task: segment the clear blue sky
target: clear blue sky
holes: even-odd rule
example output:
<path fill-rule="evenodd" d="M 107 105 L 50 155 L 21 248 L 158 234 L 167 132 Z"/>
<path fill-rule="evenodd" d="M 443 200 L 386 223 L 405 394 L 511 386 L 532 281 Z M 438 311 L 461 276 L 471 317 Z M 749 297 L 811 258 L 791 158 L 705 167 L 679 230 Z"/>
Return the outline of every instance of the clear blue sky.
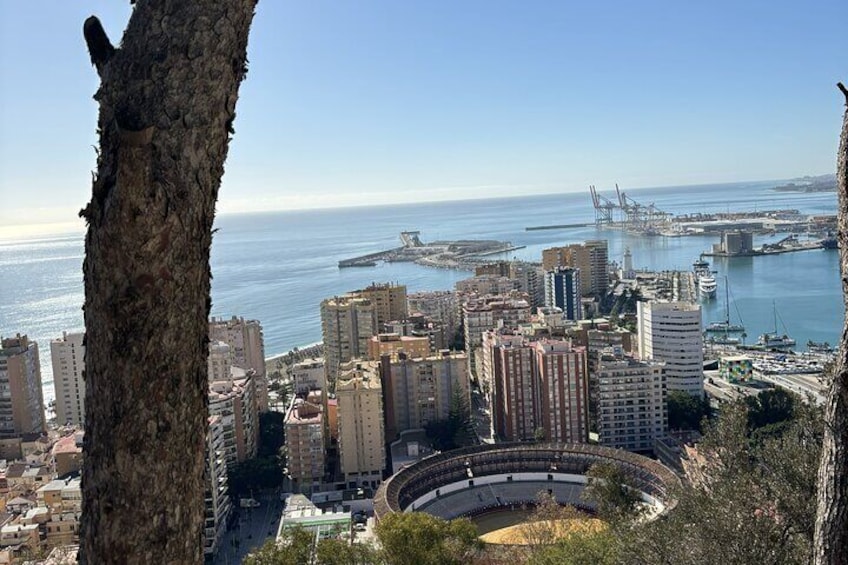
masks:
<path fill-rule="evenodd" d="M 261 0 L 250 39 L 250 73 L 243 86 L 219 210 L 229 211 L 491 196 L 583 190 L 591 183 L 606 188 L 616 181 L 626 188 L 781 178 L 833 172 L 843 100 L 833 83 L 848 80 L 848 3 L 844 0 L 772 1 L 535 1 Z M 28 0 L 0 3 L 0 125 L 0 224 L 36 221 L 71 221 L 90 196 L 90 170 L 95 166 L 96 74 L 90 65 L 80 30 L 87 15 L 97 14 L 116 43 L 131 12 L 129 1 Z"/>

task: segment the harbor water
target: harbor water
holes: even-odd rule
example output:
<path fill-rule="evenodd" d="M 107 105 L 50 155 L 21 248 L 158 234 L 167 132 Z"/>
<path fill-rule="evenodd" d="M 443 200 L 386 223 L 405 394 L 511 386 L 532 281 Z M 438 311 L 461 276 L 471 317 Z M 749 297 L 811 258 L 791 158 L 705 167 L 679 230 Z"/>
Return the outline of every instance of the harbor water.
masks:
<path fill-rule="evenodd" d="M 410 263 L 386 263 L 371 267 L 338 269 L 339 260 L 400 246 L 399 232 L 417 230 L 425 243 L 441 239 L 494 239 L 525 247 L 500 258 L 539 261 L 544 248 L 592 239 L 609 239 L 609 260 L 621 262 L 626 246 L 631 250 L 634 268 L 654 270 L 690 270 L 692 262 L 718 240 L 718 236 L 669 237 L 634 235 L 612 230 L 599 230 L 593 225 L 556 230 L 525 231 L 532 226 L 593 223 L 594 211 L 587 192 L 468 201 L 218 216 L 212 252 L 213 315 L 250 317 L 263 323 L 267 356 L 321 340 L 318 304 L 324 298 L 379 282 L 394 282 L 407 285 L 409 292 L 450 289 L 469 272 L 429 268 Z M 716 299 L 704 305 L 704 322 L 724 319 L 725 275 L 730 284 L 732 321 L 737 322 L 740 312 L 751 343 L 762 332 L 774 331 L 773 302 L 779 315 L 777 332 L 791 334 L 803 350 L 807 340 L 837 342 L 844 312 L 838 273 L 838 251 L 814 250 L 763 257 L 717 258 L 712 263 L 719 285 Z M 82 285 L 83 235 L 78 232 L 17 241 L 0 241 L 0 334 L 26 333 L 40 344 L 45 402 L 54 397 L 48 342 L 66 331 L 82 331 Z M 627 191 L 632 198 L 670 213 L 725 212 L 794 208 L 809 214 L 834 214 L 836 209 L 836 193 L 786 193 L 769 190 L 778 182 L 758 182 Z M 755 246 L 767 240 L 755 236 Z M 600 189 L 609 197 L 614 191 Z"/>

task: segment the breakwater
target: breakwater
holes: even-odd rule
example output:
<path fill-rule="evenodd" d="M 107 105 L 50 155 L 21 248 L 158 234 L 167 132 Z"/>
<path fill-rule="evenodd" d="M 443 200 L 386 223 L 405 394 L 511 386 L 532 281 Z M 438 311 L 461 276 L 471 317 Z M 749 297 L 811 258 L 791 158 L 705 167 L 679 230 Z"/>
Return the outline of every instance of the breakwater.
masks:
<path fill-rule="evenodd" d="M 430 267 L 466 270 L 473 270 L 474 266 L 486 261 L 481 258 L 522 249 L 525 246 L 494 240 L 447 240 L 425 243 L 420 240 L 417 232 L 401 232 L 400 237 L 404 246 L 338 261 L 338 268 L 363 267 L 374 267 L 379 262 L 411 262 Z"/>

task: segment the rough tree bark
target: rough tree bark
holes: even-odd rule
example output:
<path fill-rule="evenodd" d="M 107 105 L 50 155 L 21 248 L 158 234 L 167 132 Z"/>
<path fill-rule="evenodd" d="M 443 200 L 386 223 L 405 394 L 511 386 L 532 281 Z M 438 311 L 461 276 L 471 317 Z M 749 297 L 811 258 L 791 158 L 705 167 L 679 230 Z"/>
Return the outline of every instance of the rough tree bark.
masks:
<path fill-rule="evenodd" d="M 846 314 L 836 366 L 825 406 L 825 426 L 822 455 L 818 473 L 818 496 L 817 515 L 814 539 L 814 562 L 818 565 L 835 565 L 848 563 L 848 316 Z M 840 267 L 844 301 L 848 307 L 848 90 L 839 82 L 839 88 L 845 96 L 846 107 L 837 158 L 838 222 L 838 237 L 840 249 Z"/>
<path fill-rule="evenodd" d="M 84 268 L 86 344 L 86 407 L 80 563 L 201 563 L 204 514 L 204 440 L 207 424 L 207 322 L 210 306 L 210 249 L 214 214 L 239 87 L 246 71 L 246 46 L 256 0 L 138 0 L 118 49 L 112 46 L 96 17 L 86 20 L 83 32 L 102 84 L 94 97 L 99 103 L 99 154 L 91 201 L 81 213 L 88 223 Z"/>

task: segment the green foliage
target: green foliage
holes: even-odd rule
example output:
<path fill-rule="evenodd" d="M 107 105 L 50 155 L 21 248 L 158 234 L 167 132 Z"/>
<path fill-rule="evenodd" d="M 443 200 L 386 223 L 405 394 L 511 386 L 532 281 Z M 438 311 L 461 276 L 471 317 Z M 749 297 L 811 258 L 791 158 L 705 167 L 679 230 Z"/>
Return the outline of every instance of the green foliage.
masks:
<path fill-rule="evenodd" d="M 746 397 L 745 401 L 748 409 L 748 426 L 753 430 L 784 423 L 792 419 L 795 405 L 795 395 L 781 388 L 762 390 L 758 395 L 751 397 Z"/>
<path fill-rule="evenodd" d="M 451 401 L 448 419 L 429 422 L 425 425 L 425 433 L 431 441 L 434 448 L 441 451 L 445 451 L 472 444 L 474 440 L 474 434 L 470 408 L 467 396 L 456 386 Z"/>
<path fill-rule="evenodd" d="M 677 506 L 662 519 L 633 527 L 622 539 L 636 563 L 704 563 L 709 564 L 752 563 L 800 564 L 811 562 L 811 548 L 815 515 L 816 479 L 823 427 L 821 409 L 799 403 L 793 411 L 794 415 L 779 435 L 758 437 L 750 433 L 748 404 L 740 402 L 726 406 L 719 418 L 711 422 L 699 447 L 706 463 L 703 479 L 677 493 Z"/>
<path fill-rule="evenodd" d="M 279 460 L 275 457 L 258 457 L 236 464 L 228 470 L 228 483 L 230 494 L 233 498 L 238 498 L 254 490 L 271 489 L 277 488 L 283 484 L 283 473 Z"/>
<path fill-rule="evenodd" d="M 622 562 L 623 549 L 614 533 L 610 530 L 605 529 L 595 532 L 573 532 L 566 537 L 549 546 L 541 548 L 531 554 L 528 561 L 528 565 L 614 565 Z"/>
<path fill-rule="evenodd" d="M 676 430 L 693 430 L 702 431 L 702 423 L 705 418 L 709 418 L 712 413 L 708 400 L 703 397 L 696 397 L 682 391 L 669 391 L 667 398 L 669 429 Z"/>
<path fill-rule="evenodd" d="M 248 555 L 243 562 L 244 565 L 303 565 L 311 562 L 313 535 L 304 529 L 300 528 L 286 530 L 283 540 L 271 540 L 265 543 L 259 550 Z"/>
<path fill-rule="evenodd" d="M 627 476 L 619 466 L 607 463 L 598 463 L 591 466 L 586 474 L 588 482 L 582 496 L 586 501 L 594 503 L 599 517 L 608 522 L 616 522 L 635 518 L 640 512 L 639 503 L 641 499 L 638 491 L 630 488 L 631 482 Z"/>
<path fill-rule="evenodd" d="M 383 563 L 377 551 L 372 546 L 361 543 L 350 544 L 346 541 L 337 539 L 326 539 L 318 542 L 315 554 L 315 561 L 316 565 L 377 565 Z"/>
<path fill-rule="evenodd" d="M 249 555 L 243 562 L 246 565 L 378 565 L 383 563 L 376 550 L 370 546 L 356 543 L 352 545 L 345 541 L 331 538 L 318 541 L 314 548 L 314 535 L 303 528 L 298 527 L 286 531 L 283 539 L 279 543 L 275 540 L 268 541 L 257 551 Z"/>
<path fill-rule="evenodd" d="M 482 549 L 475 526 L 467 519 L 456 519 L 449 522 L 421 512 L 391 514 L 383 518 L 375 528 L 377 536 L 382 546 L 385 561 L 392 565 L 465 565 Z"/>

